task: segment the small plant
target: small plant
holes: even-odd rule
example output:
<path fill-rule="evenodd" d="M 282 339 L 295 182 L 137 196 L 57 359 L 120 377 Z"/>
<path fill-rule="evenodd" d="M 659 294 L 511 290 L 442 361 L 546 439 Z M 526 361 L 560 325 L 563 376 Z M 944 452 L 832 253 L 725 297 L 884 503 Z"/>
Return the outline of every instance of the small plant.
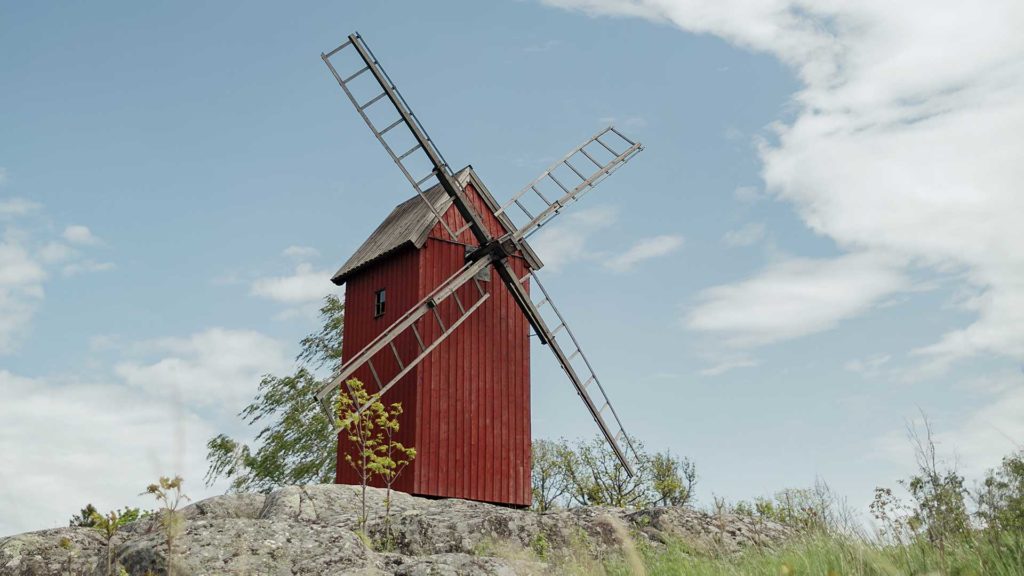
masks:
<path fill-rule="evenodd" d="M 160 510 L 161 520 L 165 532 L 167 552 L 166 565 L 168 576 L 173 576 L 173 560 L 174 542 L 177 536 L 183 532 L 184 520 L 178 511 L 179 505 L 184 501 L 191 500 L 182 491 L 183 478 L 176 476 L 172 479 L 165 477 L 160 477 L 158 483 L 150 484 L 144 493 L 153 495 L 162 506 Z"/>
<path fill-rule="evenodd" d="M 106 515 L 102 515 L 94 511 L 91 518 L 92 522 L 92 528 L 98 530 L 105 541 L 107 552 L 107 568 L 106 572 L 109 576 L 114 574 L 114 567 L 112 541 L 120 527 L 139 518 L 139 509 L 126 507 L 123 512 L 111 511 Z"/>
<path fill-rule="evenodd" d="M 73 558 L 77 555 L 78 549 L 70 538 L 64 536 L 59 539 L 58 546 L 66 552 L 64 574 L 70 575 L 73 574 Z"/>
<path fill-rule="evenodd" d="M 398 418 L 403 412 L 402 405 L 398 402 L 386 407 L 382 405 L 376 412 L 376 419 L 375 423 L 382 436 L 382 441 L 376 453 L 371 457 L 370 468 L 382 481 L 386 487 L 385 504 L 385 529 L 386 547 L 393 547 L 393 537 L 391 523 L 391 501 L 393 484 L 404 470 L 416 456 L 415 448 L 405 446 L 396 440 L 395 436 L 399 429 L 399 422 Z"/>
<path fill-rule="evenodd" d="M 530 547 L 539 559 L 543 561 L 547 560 L 551 551 L 551 544 L 547 538 L 546 534 L 543 532 L 539 532 L 530 540 Z"/>
<path fill-rule="evenodd" d="M 383 431 L 378 428 L 377 422 L 385 408 L 377 395 L 371 395 L 359 379 L 349 379 L 339 396 L 337 404 L 337 427 L 344 431 L 353 450 L 346 451 L 345 460 L 355 471 L 360 481 L 361 489 L 361 507 L 358 521 L 359 531 L 365 534 L 368 515 L 366 500 L 366 489 L 376 467 L 375 462 L 381 448 L 386 442 Z M 367 406 L 366 410 L 360 411 L 363 406 Z"/>

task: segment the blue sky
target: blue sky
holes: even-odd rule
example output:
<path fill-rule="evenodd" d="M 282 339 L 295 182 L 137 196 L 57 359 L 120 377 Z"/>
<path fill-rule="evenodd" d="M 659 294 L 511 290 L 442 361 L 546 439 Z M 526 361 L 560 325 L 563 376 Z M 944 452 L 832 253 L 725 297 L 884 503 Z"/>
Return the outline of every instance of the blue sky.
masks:
<path fill-rule="evenodd" d="M 905 428 L 925 411 L 934 421 L 943 454 L 972 478 L 1024 441 L 1024 271 L 1019 224 L 1024 82 L 1021 7 L 995 0 L 984 8 L 865 2 L 853 7 L 790 1 L 550 0 L 546 1 L 314 4 L 297 9 L 275 3 L 144 5 L 9 4 L 0 20 L 0 278 L 0 454 L 2 534 L 57 525 L 89 500 L 104 508 L 124 505 L 158 474 L 183 473 L 194 498 L 218 491 L 201 487 L 205 439 L 221 431 L 245 435 L 234 415 L 252 395 L 261 373 L 290 371 L 299 338 L 314 329 L 316 302 L 335 289 L 328 278 L 396 203 L 409 196 L 407 185 L 346 101 L 318 56 L 355 30 L 362 32 L 454 168 L 471 163 L 501 201 L 602 125 L 611 122 L 648 148 L 532 242 L 548 265 L 541 274 L 592 359 L 629 431 L 651 447 L 693 457 L 701 474 L 699 497 L 748 498 L 824 479 L 862 509 L 877 484 L 891 484 L 910 469 Z M 533 372 L 535 437 L 591 435 L 594 426 L 545 349 L 536 349 Z"/>

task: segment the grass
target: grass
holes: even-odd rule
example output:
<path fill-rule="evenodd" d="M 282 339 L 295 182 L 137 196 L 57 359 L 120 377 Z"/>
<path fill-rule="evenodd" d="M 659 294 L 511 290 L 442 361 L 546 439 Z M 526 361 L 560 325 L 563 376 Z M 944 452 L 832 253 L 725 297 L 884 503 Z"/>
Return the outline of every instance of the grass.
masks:
<path fill-rule="evenodd" d="M 636 560 L 624 556 L 605 561 L 602 567 L 607 576 L 621 576 L 641 574 L 649 576 L 799 576 L 884 576 L 907 575 L 990 576 L 1019 576 L 1024 574 L 1024 534 L 1003 534 L 996 540 L 982 538 L 947 545 L 944 570 L 943 560 L 936 548 L 924 542 L 907 546 L 881 546 L 850 538 L 831 536 L 805 537 L 777 550 L 752 549 L 733 557 L 695 549 L 681 542 L 662 547 L 637 547 L 642 566 L 638 566 Z M 566 572 L 577 572 L 572 566 L 565 566 Z"/>

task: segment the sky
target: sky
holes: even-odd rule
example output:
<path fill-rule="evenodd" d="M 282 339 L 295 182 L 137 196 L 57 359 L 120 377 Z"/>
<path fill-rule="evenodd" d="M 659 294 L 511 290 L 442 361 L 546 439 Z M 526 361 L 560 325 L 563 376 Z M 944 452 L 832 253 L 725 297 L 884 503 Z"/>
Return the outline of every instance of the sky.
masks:
<path fill-rule="evenodd" d="M 613 124 L 647 149 L 530 240 L 546 265 L 540 274 L 589 355 L 628 431 L 648 447 L 693 458 L 699 471 L 698 504 L 717 496 L 738 501 L 824 480 L 863 513 L 876 485 L 890 485 L 913 470 L 907 426 L 930 418 L 941 455 L 973 481 L 1024 442 L 1024 204 L 1024 178 L 1024 5 L 1012 0 L 981 3 L 771 0 L 535 0 L 484 2 L 139 4 L 7 3 L 0 10 L 0 509 L 0 535 L 58 526 L 89 501 L 101 509 L 146 504 L 138 493 L 159 475 L 182 474 L 193 500 L 223 491 L 225 485 L 203 486 L 205 441 L 221 431 L 243 438 L 250 434 L 237 417 L 263 374 L 291 372 L 301 337 L 317 328 L 316 305 L 326 294 L 341 294 L 328 279 L 394 206 L 410 195 L 408 185 L 355 113 L 318 57 L 358 29 L 455 169 L 470 163 L 501 202 L 604 124 Z M 549 353 L 532 351 L 533 436 L 546 438 L 591 436 L 597 430 Z"/>

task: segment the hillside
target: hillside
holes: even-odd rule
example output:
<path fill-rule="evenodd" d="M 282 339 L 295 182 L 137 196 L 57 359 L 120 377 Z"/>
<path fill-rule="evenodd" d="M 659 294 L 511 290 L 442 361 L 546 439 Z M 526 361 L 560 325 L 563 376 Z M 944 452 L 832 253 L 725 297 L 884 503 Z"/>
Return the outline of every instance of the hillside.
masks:
<path fill-rule="evenodd" d="M 652 508 L 637 511 L 592 506 L 543 514 L 460 500 L 431 500 L 398 493 L 393 496 L 393 540 L 384 545 L 383 492 L 370 488 L 368 537 L 358 534 L 359 488 L 339 485 L 290 486 L 267 494 L 236 494 L 213 497 L 183 508 L 184 532 L 174 547 L 175 575 L 254 574 L 287 575 L 384 574 L 551 574 L 571 565 L 586 571 L 604 560 L 635 558 L 635 548 L 684 541 L 694 547 L 711 547 L 729 552 L 778 543 L 790 533 L 785 527 L 729 514 L 715 516 L 689 508 Z M 0 576 L 98 575 L 103 573 L 107 556 L 104 542 L 95 529 L 76 527 L 39 531 L 0 539 Z M 151 516 L 123 527 L 113 540 L 114 556 L 132 576 L 167 573 L 162 524 Z"/>

